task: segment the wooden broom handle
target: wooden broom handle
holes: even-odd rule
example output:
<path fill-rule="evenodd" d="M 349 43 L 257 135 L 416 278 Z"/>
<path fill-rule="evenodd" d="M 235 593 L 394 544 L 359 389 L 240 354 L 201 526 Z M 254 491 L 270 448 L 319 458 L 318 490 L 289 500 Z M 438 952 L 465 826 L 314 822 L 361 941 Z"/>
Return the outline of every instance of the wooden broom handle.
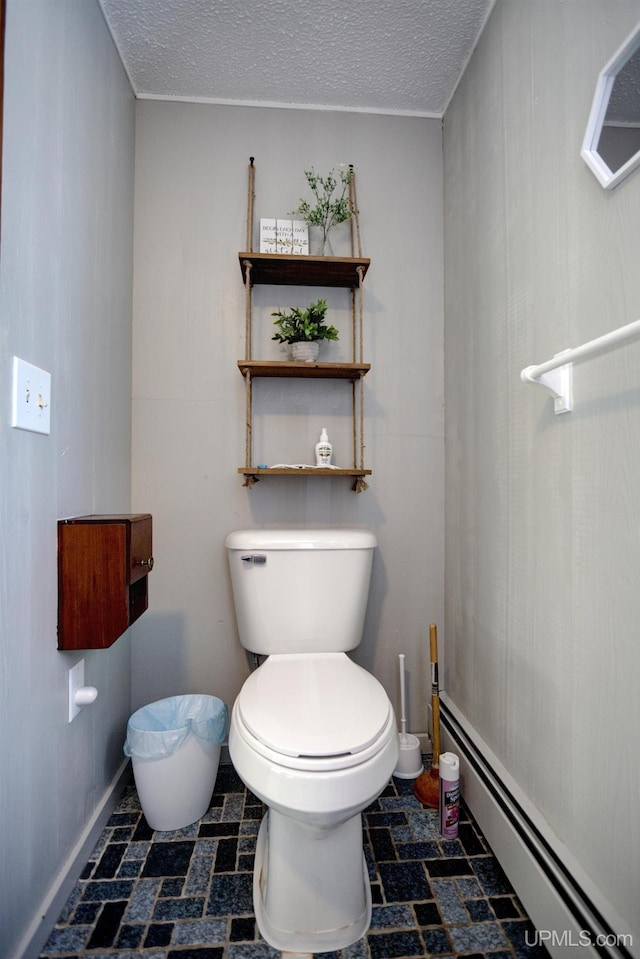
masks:
<path fill-rule="evenodd" d="M 430 651 L 432 690 L 432 711 L 433 755 L 432 768 L 437 768 L 439 765 L 440 747 L 440 729 L 439 696 L 438 660 L 437 637 L 437 628 L 435 624 L 431 624 L 429 628 L 430 638 Z"/>
<path fill-rule="evenodd" d="M 430 662 L 437 664 L 438 660 L 437 637 L 437 628 L 436 624 L 432 624 L 429 626 L 430 644 Z"/>

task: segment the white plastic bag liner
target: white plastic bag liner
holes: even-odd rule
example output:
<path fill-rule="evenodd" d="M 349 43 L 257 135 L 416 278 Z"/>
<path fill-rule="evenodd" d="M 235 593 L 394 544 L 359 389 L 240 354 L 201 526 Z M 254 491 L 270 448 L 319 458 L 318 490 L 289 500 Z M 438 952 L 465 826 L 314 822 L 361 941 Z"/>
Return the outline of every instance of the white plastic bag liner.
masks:
<path fill-rule="evenodd" d="M 228 727 L 228 707 L 219 698 L 203 694 L 191 694 L 165 698 L 138 709 L 129 719 L 124 750 L 126 756 L 149 760 L 167 758 L 175 753 L 191 733 L 204 742 L 217 744 L 224 742 Z"/>

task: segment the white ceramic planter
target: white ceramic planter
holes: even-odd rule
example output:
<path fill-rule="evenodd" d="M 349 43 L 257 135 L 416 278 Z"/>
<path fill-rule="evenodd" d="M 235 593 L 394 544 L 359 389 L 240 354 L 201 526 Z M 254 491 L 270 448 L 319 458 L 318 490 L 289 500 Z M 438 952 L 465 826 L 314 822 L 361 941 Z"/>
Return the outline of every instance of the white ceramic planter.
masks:
<path fill-rule="evenodd" d="M 313 341 L 300 341 L 289 344 L 289 349 L 292 360 L 297 361 L 314 362 L 318 356 L 320 348 L 320 340 Z"/>

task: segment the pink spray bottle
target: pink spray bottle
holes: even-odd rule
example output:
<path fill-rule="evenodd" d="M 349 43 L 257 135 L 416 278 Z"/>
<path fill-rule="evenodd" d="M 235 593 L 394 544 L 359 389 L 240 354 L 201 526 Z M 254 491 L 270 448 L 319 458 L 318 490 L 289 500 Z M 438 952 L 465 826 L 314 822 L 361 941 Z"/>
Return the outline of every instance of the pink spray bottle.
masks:
<path fill-rule="evenodd" d="M 440 754 L 439 763 L 440 791 L 440 829 L 442 836 L 448 839 L 458 838 L 459 807 L 459 779 L 460 773 L 458 756 L 450 752 Z"/>

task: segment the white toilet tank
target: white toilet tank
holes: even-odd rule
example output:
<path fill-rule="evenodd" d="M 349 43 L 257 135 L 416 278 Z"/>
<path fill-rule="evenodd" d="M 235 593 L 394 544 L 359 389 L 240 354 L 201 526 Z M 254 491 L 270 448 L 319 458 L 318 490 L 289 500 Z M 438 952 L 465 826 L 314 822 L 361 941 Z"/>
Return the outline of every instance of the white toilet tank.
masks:
<path fill-rule="evenodd" d="M 356 647 L 361 639 L 368 596 L 373 554 L 377 541 L 373 532 L 357 529 L 275 530 L 243 530 L 231 532 L 226 539 L 240 642 L 247 649 L 260 654 L 319 652 L 345 652 Z"/>

